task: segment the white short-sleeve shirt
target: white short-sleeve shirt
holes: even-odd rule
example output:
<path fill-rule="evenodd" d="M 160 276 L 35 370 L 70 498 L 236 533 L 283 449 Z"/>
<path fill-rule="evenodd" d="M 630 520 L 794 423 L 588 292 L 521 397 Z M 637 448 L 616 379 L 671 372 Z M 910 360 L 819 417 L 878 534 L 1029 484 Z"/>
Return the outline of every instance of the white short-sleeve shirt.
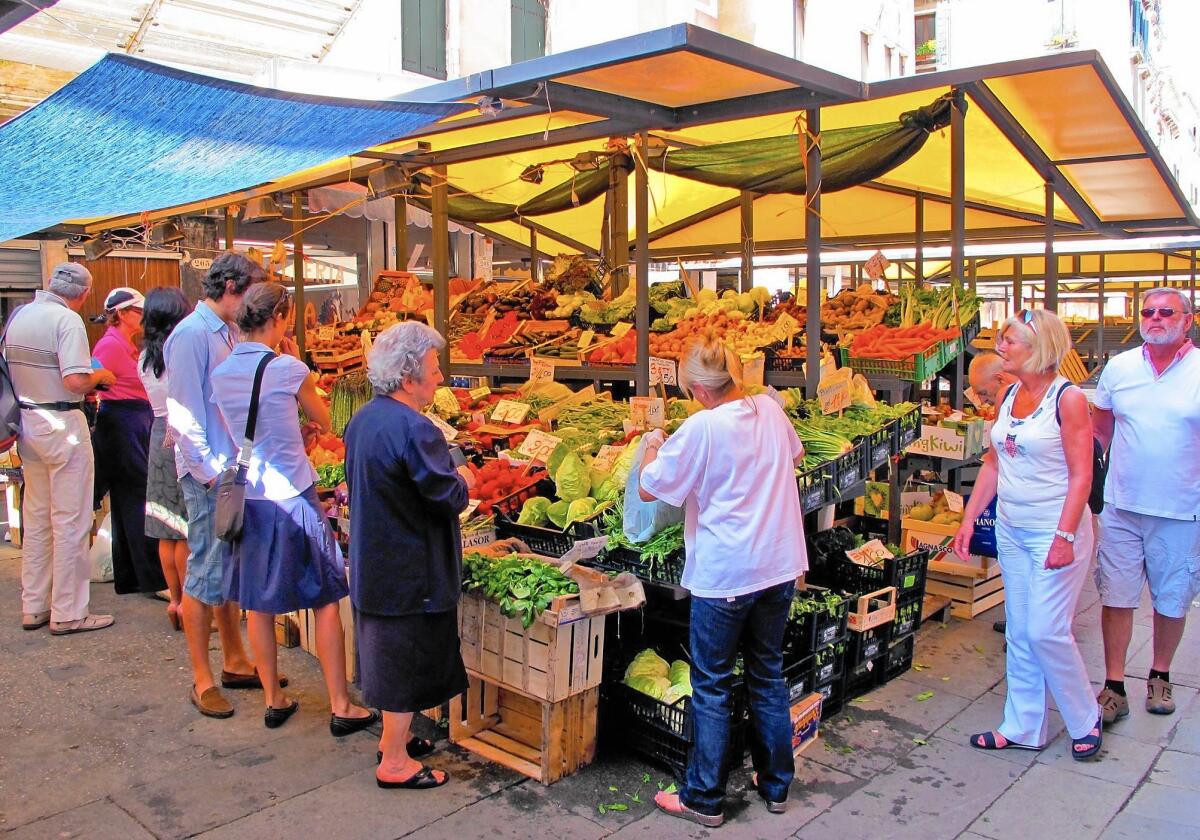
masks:
<path fill-rule="evenodd" d="M 308 368 L 292 356 L 284 354 L 275 357 L 266 367 L 261 385 L 256 432 L 247 477 L 246 498 L 280 500 L 298 496 L 316 481 L 316 474 L 305 453 L 299 419 L 297 393 L 309 373 Z M 219 409 L 231 437 L 239 447 L 245 436 L 254 373 L 264 353 L 275 353 L 261 343 L 244 342 L 235 346 L 229 357 L 215 368 L 212 375 L 212 399 Z"/>
<path fill-rule="evenodd" d="M 67 389 L 62 378 L 72 374 L 88 374 L 92 372 L 91 357 L 85 327 L 80 315 L 71 309 L 61 297 L 48 291 L 37 290 L 33 302 L 22 307 L 12 318 L 5 340 L 4 352 L 17 396 L 23 401 L 34 403 L 81 402 L 82 396 Z"/>
<path fill-rule="evenodd" d="M 808 569 L 802 515 L 793 461 L 802 451 L 802 445 L 785 413 L 771 397 L 761 394 L 701 411 L 684 422 L 660 449 L 657 459 L 641 473 L 642 488 L 665 502 L 685 508 L 686 563 L 681 584 L 696 597 L 725 598 L 754 592 L 795 579 Z"/>
<path fill-rule="evenodd" d="M 1095 406 L 1113 412 L 1115 425 L 1104 495 L 1105 503 L 1126 511 L 1171 519 L 1194 520 L 1200 517 L 1200 389 L 1200 350 L 1191 347 L 1159 376 L 1141 346 L 1113 357 L 1103 369 L 1095 395 Z"/>

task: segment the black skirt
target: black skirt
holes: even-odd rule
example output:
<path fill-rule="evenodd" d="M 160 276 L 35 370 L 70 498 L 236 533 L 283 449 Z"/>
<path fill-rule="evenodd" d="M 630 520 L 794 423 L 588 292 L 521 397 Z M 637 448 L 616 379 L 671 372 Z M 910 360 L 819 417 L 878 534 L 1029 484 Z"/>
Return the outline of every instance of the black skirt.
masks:
<path fill-rule="evenodd" d="M 365 613 L 355 609 L 354 615 L 363 703 L 388 712 L 420 712 L 437 706 L 466 691 L 468 683 L 460 647 L 457 610 L 401 616 L 387 616 Z"/>

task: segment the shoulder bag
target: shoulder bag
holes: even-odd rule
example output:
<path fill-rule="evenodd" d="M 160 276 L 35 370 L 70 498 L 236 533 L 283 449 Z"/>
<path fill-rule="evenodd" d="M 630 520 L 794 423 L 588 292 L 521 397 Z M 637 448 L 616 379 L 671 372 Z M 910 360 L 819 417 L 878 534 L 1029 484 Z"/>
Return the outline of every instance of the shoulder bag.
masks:
<path fill-rule="evenodd" d="M 247 475 L 256 428 L 260 390 L 266 366 L 276 355 L 272 353 L 265 353 L 261 359 L 255 372 L 244 439 L 236 463 L 223 471 L 218 479 L 214 516 L 214 533 L 220 540 L 236 543 L 242 536 Z"/>

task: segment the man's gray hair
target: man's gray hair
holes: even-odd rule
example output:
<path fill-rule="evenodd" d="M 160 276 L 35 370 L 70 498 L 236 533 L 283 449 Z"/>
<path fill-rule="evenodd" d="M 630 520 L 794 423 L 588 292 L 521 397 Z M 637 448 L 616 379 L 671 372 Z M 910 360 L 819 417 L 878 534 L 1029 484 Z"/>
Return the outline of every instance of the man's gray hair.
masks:
<path fill-rule="evenodd" d="M 77 263 L 68 262 L 60 264 L 53 269 L 48 285 L 48 291 L 66 300 L 75 300 L 85 295 L 91 287 L 92 277 L 87 268 Z"/>
<path fill-rule="evenodd" d="M 440 351 L 445 345 L 445 339 L 433 328 L 415 321 L 397 324 L 384 330 L 375 340 L 367 360 L 367 377 L 377 394 L 391 394 L 400 389 L 406 380 L 420 381 L 423 370 L 424 359 L 430 350 Z"/>
<path fill-rule="evenodd" d="M 1181 309 L 1184 314 L 1192 315 L 1193 311 L 1193 307 L 1188 293 L 1181 289 L 1169 287 L 1156 287 L 1145 292 L 1140 296 L 1143 303 L 1152 296 L 1162 294 L 1172 294 L 1178 297 L 1181 303 Z"/>

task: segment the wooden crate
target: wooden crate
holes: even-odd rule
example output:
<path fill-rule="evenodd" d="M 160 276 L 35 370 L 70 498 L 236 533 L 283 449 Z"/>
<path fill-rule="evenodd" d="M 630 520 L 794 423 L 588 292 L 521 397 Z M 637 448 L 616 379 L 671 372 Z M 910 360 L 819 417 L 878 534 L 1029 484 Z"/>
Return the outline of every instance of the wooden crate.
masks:
<path fill-rule="evenodd" d="M 592 688 L 561 701 L 551 702 L 534 698 L 470 674 L 468 691 L 450 701 L 450 741 L 478 755 L 548 785 L 579 770 L 593 760 L 595 752 L 599 688 Z"/>
<path fill-rule="evenodd" d="M 554 626 L 538 620 L 525 629 L 518 619 L 507 618 L 501 613 L 499 604 L 472 593 L 465 593 L 460 601 L 459 624 L 463 660 L 468 669 L 497 684 L 516 689 L 539 700 L 558 701 L 600 685 L 602 673 L 604 632 L 604 617 L 582 618 Z"/>
<path fill-rule="evenodd" d="M 346 666 L 346 679 L 353 682 L 357 674 L 357 652 L 352 610 L 348 595 L 339 602 L 339 612 L 343 628 Z M 317 633 L 315 614 L 310 608 L 295 612 L 299 633 L 299 647 L 314 656 L 317 655 L 316 639 Z"/>
<path fill-rule="evenodd" d="M 310 355 L 314 366 L 323 371 L 331 372 L 339 374 L 357 369 L 365 363 L 364 355 L 361 349 L 339 352 L 335 352 L 318 349 L 310 350 Z"/>
<path fill-rule="evenodd" d="M 999 564 L 994 564 L 986 571 L 984 578 L 973 575 L 957 575 L 941 572 L 929 571 L 925 590 L 932 595 L 947 597 L 951 599 L 951 612 L 955 617 L 970 619 L 993 607 L 1003 603 L 1005 596 Z"/>
<path fill-rule="evenodd" d="M 855 632 L 865 632 L 893 620 L 896 614 L 896 587 L 889 586 L 857 597 L 857 601 L 852 601 L 847 618 L 848 629 Z"/>

